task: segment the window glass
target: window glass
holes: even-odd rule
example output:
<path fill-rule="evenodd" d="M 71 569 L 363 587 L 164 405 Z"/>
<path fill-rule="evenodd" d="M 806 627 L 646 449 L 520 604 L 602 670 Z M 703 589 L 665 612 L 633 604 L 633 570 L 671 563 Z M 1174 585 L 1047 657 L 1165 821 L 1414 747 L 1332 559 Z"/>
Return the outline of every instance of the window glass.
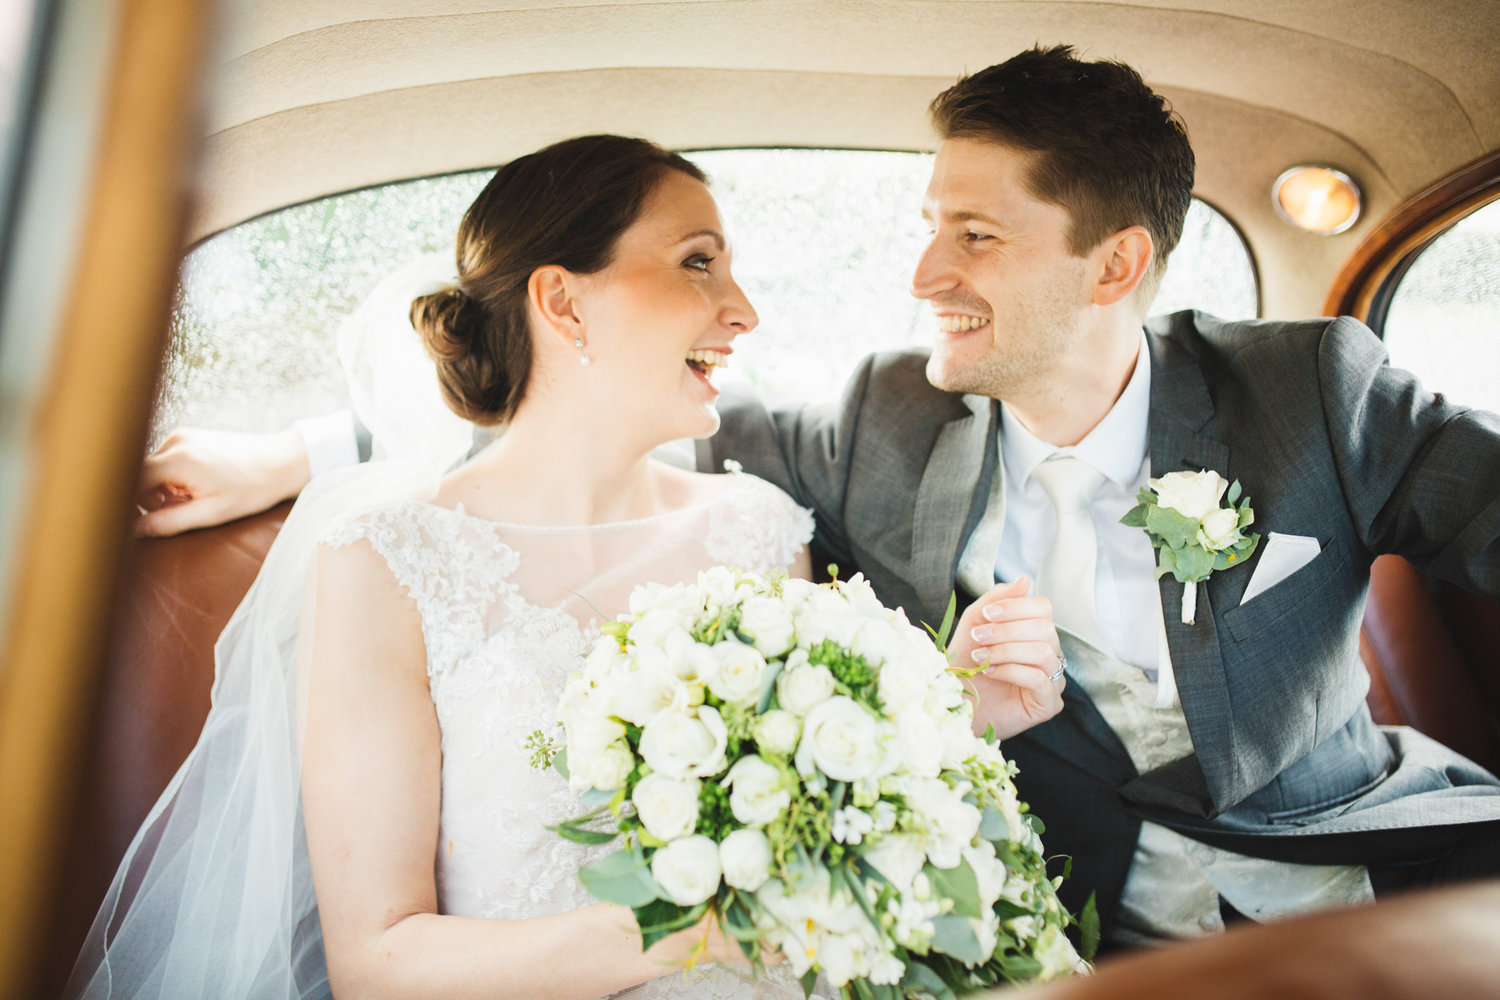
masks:
<path fill-rule="evenodd" d="M 1465 217 L 1429 244 L 1400 279 L 1386 314 L 1383 333 L 1393 364 L 1416 373 L 1429 389 L 1439 390 L 1456 402 L 1500 412 L 1500 257 L 1500 201 L 1495 201 Z"/>
<path fill-rule="evenodd" d="M 332 341 L 339 323 L 388 271 L 421 253 L 450 250 L 459 217 L 490 175 L 483 171 L 395 184 L 324 199 L 253 220 L 202 243 L 186 260 L 154 430 L 158 438 L 176 423 L 266 431 L 346 404 L 347 394 Z M 733 373 L 780 397 L 813 399 L 834 397 L 857 360 L 870 351 L 925 343 L 931 335 L 926 307 L 907 293 L 912 269 L 928 237 L 919 209 L 933 159 L 927 154 L 817 150 L 727 150 L 689 154 L 709 174 L 734 246 L 734 272 L 760 314 L 760 328 L 736 346 Z M 1237 319 L 1256 315 L 1257 292 L 1250 257 L 1232 225 L 1213 209 L 1195 200 L 1153 312 L 1198 306 Z"/>

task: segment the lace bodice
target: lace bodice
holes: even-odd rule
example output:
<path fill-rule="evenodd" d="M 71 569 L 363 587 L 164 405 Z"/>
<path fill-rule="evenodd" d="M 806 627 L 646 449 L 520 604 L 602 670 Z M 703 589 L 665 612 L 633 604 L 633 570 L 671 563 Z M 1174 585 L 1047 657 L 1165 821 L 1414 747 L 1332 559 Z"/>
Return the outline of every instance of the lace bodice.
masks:
<path fill-rule="evenodd" d="M 349 514 L 328 527 L 323 541 L 336 546 L 368 541 L 418 606 L 426 648 L 430 688 L 442 734 L 442 793 L 436 877 L 441 912 L 487 918 L 526 918 L 564 911 L 594 902 L 575 878 L 577 869 L 613 847 L 589 848 L 566 841 L 545 828 L 584 811 L 557 772 L 532 768 L 527 739 L 536 730 L 557 735 L 556 706 L 565 678 L 579 667 L 601 624 L 627 608 L 629 592 L 639 583 L 691 581 L 701 569 L 722 564 L 762 573 L 787 566 L 812 534 L 812 517 L 775 486 L 737 472 L 713 498 L 694 507 L 643 520 L 576 528 L 529 527 L 482 520 L 459 510 L 410 501 Z M 752 986 L 725 968 L 709 967 L 687 977 L 675 972 L 627 993 L 632 998 L 801 998 L 801 989 L 790 976 L 774 969 L 770 978 Z"/>

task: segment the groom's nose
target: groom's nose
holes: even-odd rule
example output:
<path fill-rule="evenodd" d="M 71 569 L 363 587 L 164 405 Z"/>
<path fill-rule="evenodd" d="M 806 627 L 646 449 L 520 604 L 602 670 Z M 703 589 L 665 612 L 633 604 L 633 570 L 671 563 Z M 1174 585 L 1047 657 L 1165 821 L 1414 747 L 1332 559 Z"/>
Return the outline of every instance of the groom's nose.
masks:
<path fill-rule="evenodd" d="M 933 236 L 918 260 L 909 289 L 913 296 L 920 299 L 929 299 L 956 286 L 957 276 L 949 254 L 944 250 L 940 236 Z"/>

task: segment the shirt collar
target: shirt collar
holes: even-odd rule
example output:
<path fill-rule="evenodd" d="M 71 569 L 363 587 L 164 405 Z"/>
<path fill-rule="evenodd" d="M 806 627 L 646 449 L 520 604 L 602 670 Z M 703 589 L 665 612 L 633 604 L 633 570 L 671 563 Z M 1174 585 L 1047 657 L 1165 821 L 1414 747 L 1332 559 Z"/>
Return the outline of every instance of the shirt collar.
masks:
<path fill-rule="evenodd" d="M 1055 454 L 1073 455 L 1086 462 L 1123 488 L 1129 488 L 1138 477 L 1149 446 L 1149 428 L 1151 357 L 1145 333 L 1142 329 L 1138 357 L 1132 374 L 1121 394 L 1104 417 L 1077 445 L 1060 448 L 1035 437 L 1011 412 L 1002 401 L 1000 435 L 1002 456 L 1008 479 L 1019 487 L 1025 485 L 1035 467 Z"/>

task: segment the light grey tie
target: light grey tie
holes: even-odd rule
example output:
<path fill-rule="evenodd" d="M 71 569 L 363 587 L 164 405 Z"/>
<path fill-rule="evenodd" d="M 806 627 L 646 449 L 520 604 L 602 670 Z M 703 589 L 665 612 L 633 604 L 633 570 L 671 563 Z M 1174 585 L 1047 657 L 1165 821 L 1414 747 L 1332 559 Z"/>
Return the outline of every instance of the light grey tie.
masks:
<path fill-rule="evenodd" d="M 1099 638 L 1094 606 L 1094 587 L 1097 556 L 1097 538 L 1091 511 L 1092 500 L 1105 480 L 1104 475 L 1082 460 L 1071 456 L 1057 456 L 1045 461 L 1034 469 L 1031 476 L 1048 495 L 1057 511 L 1057 530 L 1045 554 L 1037 583 L 1037 591 L 1052 600 L 1056 624 L 1097 645 Z"/>

